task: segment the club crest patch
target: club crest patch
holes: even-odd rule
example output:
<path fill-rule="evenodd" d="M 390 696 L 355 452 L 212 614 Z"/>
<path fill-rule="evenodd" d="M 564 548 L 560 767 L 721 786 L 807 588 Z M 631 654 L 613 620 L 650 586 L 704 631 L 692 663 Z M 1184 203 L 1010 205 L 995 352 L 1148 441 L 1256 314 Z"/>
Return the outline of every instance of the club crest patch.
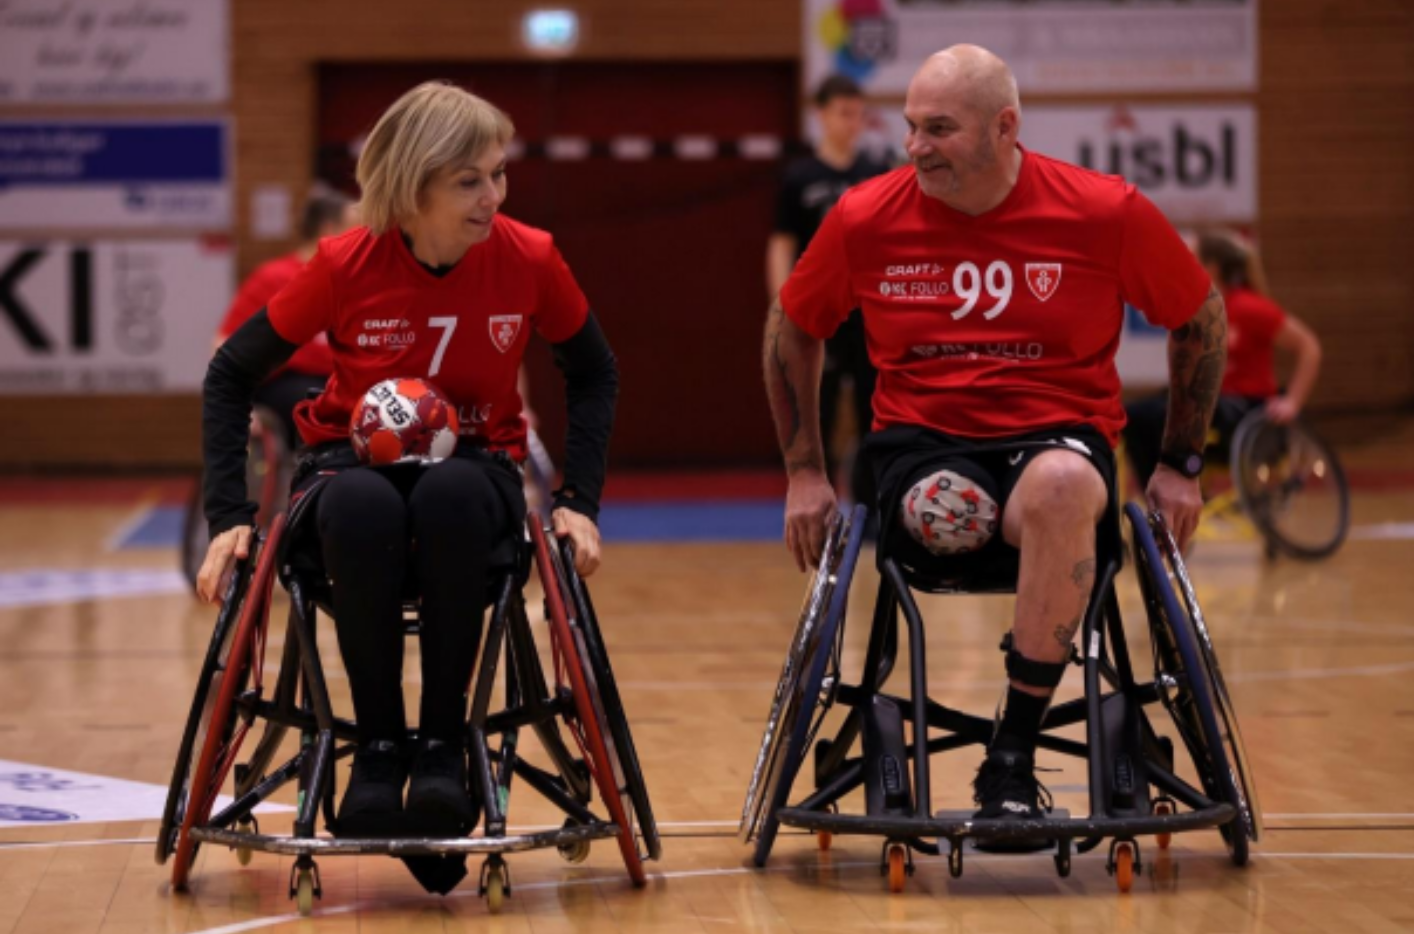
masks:
<path fill-rule="evenodd" d="M 1062 263 L 1026 263 L 1025 268 L 1025 276 L 1028 286 L 1037 299 L 1044 302 L 1050 299 L 1055 293 L 1059 286 L 1062 274 Z"/>
<path fill-rule="evenodd" d="M 506 353 L 515 343 L 521 330 L 523 319 L 522 315 L 491 316 L 488 323 L 491 340 L 499 352 Z"/>

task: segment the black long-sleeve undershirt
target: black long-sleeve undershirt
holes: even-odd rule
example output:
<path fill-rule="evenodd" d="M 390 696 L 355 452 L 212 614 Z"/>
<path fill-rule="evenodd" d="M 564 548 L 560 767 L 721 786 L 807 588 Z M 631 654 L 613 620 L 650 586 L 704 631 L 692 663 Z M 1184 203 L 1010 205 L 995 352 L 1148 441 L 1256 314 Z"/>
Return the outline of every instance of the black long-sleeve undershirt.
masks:
<path fill-rule="evenodd" d="M 208 367 L 203 396 L 204 503 L 211 536 L 254 521 L 258 505 L 247 500 L 245 470 L 252 403 L 257 387 L 292 356 L 299 347 L 283 339 L 270 323 L 263 308 L 221 345 Z M 555 363 L 565 376 L 569 422 L 563 486 L 556 494 L 555 506 L 571 509 L 597 521 L 618 390 L 617 362 L 592 311 L 577 334 L 552 346 Z"/>

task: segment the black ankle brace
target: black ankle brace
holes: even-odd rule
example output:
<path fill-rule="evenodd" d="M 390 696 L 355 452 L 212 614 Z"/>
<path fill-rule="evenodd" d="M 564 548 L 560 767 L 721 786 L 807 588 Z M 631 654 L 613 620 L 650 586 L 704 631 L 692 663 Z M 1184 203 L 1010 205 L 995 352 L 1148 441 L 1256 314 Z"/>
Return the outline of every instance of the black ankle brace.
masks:
<path fill-rule="evenodd" d="M 1067 666 L 1065 662 L 1041 662 L 1026 658 L 1014 648 L 1008 647 L 1006 655 L 1006 670 L 1008 677 L 1028 686 L 1041 689 L 1054 690 L 1063 678 Z"/>

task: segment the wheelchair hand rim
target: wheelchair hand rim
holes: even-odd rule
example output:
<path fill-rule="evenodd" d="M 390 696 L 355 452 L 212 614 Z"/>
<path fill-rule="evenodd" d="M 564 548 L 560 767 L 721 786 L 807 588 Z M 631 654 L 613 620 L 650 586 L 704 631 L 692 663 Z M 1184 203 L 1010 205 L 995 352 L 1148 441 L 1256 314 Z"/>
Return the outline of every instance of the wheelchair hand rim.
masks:
<path fill-rule="evenodd" d="M 808 648 L 812 644 L 822 610 L 828 603 L 834 583 L 833 567 L 844 525 L 844 516 L 837 512 L 829 524 L 820 562 L 808 588 L 787 653 L 768 715 L 766 727 L 752 770 L 738 830 L 738 840 L 744 844 L 750 843 L 758 833 L 767 803 L 772 796 L 783 749 L 781 723 L 795 720 L 798 684 L 802 677 Z"/>

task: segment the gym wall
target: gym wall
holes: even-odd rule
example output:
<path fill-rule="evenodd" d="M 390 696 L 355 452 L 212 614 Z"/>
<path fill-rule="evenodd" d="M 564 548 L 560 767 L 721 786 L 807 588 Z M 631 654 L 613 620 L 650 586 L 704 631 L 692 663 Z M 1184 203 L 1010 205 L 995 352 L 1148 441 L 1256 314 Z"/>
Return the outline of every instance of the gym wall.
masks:
<path fill-rule="evenodd" d="M 1392 0 L 1264 0 L 1260 7 L 1260 90 L 1254 95 L 1185 95 L 1185 99 L 1255 100 L 1258 109 L 1260 242 L 1275 297 L 1318 331 L 1326 345 L 1325 371 L 1313 402 L 1316 415 L 1397 410 L 1414 404 L 1414 268 L 1409 249 L 1414 202 L 1414 9 Z M 226 108 L 235 125 L 235 245 L 239 275 L 291 245 L 250 236 L 250 200 L 257 186 L 282 185 L 299 197 L 315 175 L 321 116 L 321 77 L 360 66 L 420 69 L 419 63 L 454 63 L 481 70 L 503 63 L 535 63 L 517 40 L 521 16 L 532 4 L 499 0 L 405 0 L 394 7 L 372 0 L 231 0 L 232 98 Z M 596 299 L 592 284 L 633 274 L 633 255 L 615 256 L 612 242 L 595 247 L 587 220 L 565 251 L 601 314 L 624 364 L 625 402 L 612 456 L 618 466 L 771 464 L 774 453 L 753 344 L 766 303 L 761 268 L 771 197 L 763 185 L 751 203 L 739 207 L 745 226 L 723 230 L 710 221 L 727 246 L 701 260 L 737 269 L 751 257 L 751 281 L 722 289 L 714 326 L 702 327 L 700 312 L 675 318 L 673 301 L 624 311 Z M 762 83 L 740 93 L 769 121 L 794 121 L 800 101 L 775 102 L 801 54 L 798 0 L 579 0 L 582 38 L 571 62 L 579 65 L 712 63 L 729 82 L 751 73 Z M 189 467 L 199 463 L 199 399 L 187 396 L 12 398 L 0 467 Z M 135 116 L 163 112 L 158 108 L 49 110 L 0 108 L 0 116 Z M 554 375 L 543 359 L 533 362 L 538 400 L 558 396 Z M 1021 88 L 1025 102 L 1107 102 L 1110 96 L 1048 97 L 1041 88 Z M 533 171 L 513 175 L 509 213 L 517 214 L 517 183 L 529 194 Z M 685 361 L 711 360 L 716 378 L 702 378 Z M 1162 103 L 1172 95 L 1144 95 L 1129 100 Z M 675 436 L 664 426 L 687 424 Z"/>

